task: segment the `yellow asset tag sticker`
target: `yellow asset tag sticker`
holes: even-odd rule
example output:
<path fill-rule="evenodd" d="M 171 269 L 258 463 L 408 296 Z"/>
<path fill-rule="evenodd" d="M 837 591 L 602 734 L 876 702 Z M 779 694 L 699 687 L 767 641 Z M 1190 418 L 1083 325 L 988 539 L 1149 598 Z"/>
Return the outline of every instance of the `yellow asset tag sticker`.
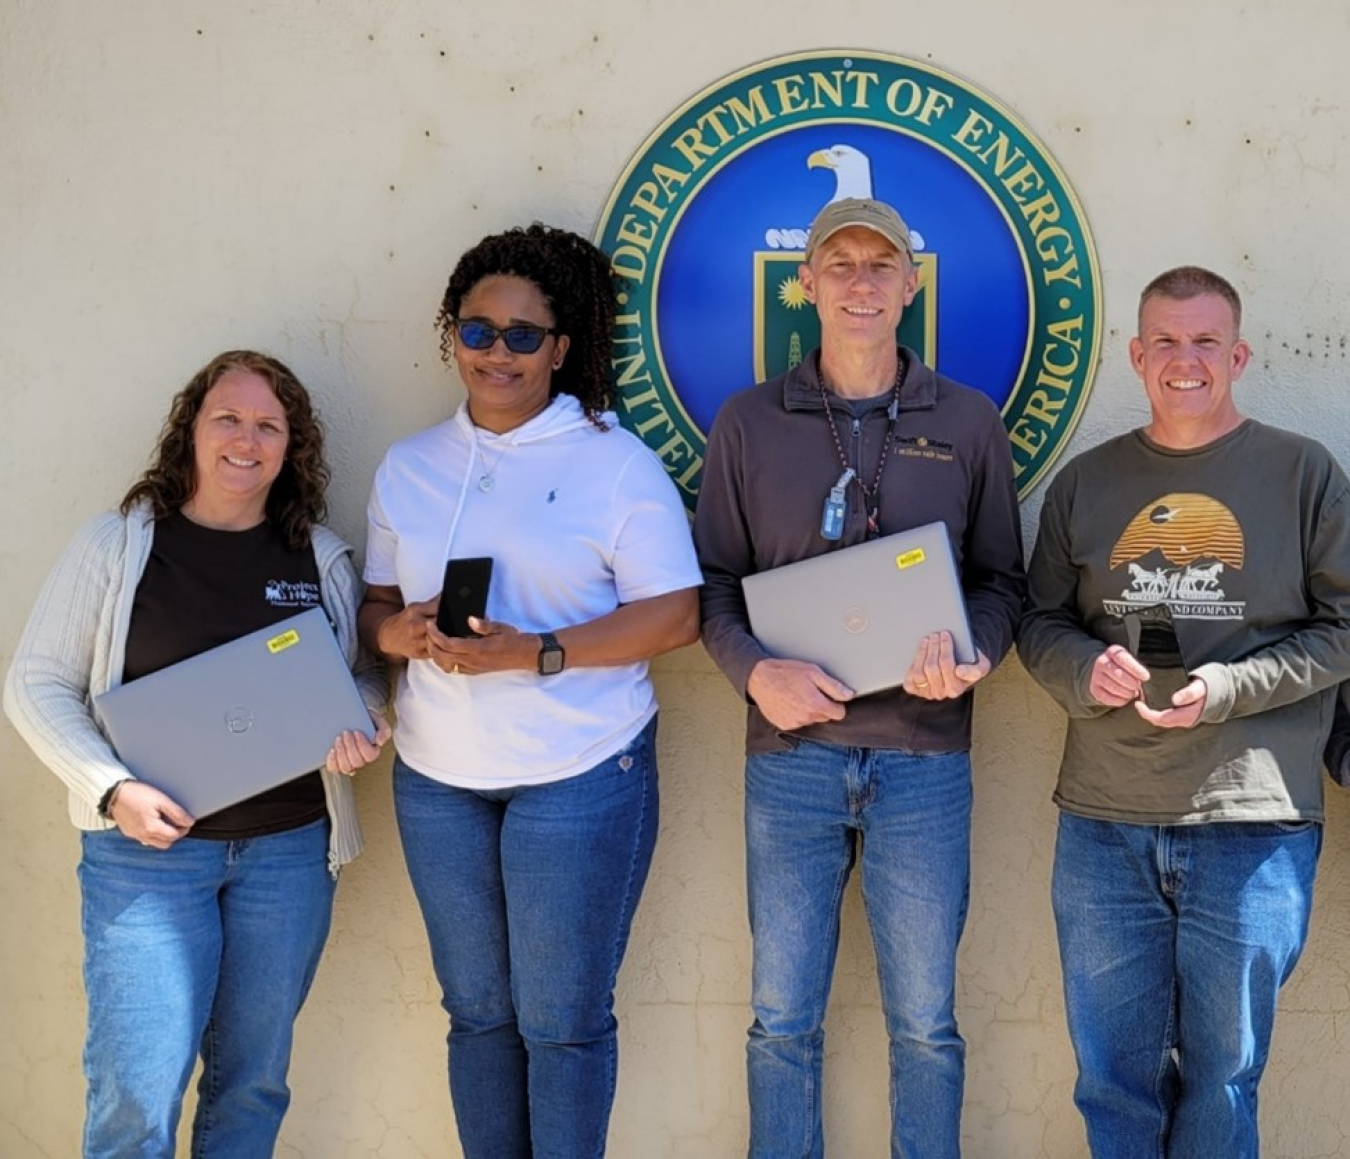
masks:
<path fill-rule="evenodd" d="M 267 645 L 269 652 L 276 654 L 298 643 L 300 638 L 298 632 L 293 628 L 268 640 Z"/>
<path fill-rule="evenodd" d="M 921 563 L 926 559 L 925 554 L 922 548 L 916 548 L 901 554 L 896 557 L 896 567 L 902 570 Z"/>

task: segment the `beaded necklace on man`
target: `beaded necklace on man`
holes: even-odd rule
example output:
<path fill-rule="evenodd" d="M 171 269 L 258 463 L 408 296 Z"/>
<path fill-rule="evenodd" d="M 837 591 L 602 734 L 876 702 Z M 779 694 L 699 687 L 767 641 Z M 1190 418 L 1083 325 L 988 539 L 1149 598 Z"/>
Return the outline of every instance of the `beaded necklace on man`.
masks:
<path fill-rule="evenodd" d="M 847 490 L 851 482 L 856 482 L 863 495 L 867 524 L 867 538 L 874 539 L 880 535 L 879 512 L 881 486 L 898 419 L 901 384 L 904 372 L 904 359 L 897 356 L 897 367 L 888 414 L 888 425 L 873 479 L 870 487 L 848 463 L 839 434 L 822 375 L 818 383 L 829 429 L 839 457 L 842 473 L 825 500 L 820 533 L 825 539 L 836 540 L 841 538 L 847 511 Z"/>

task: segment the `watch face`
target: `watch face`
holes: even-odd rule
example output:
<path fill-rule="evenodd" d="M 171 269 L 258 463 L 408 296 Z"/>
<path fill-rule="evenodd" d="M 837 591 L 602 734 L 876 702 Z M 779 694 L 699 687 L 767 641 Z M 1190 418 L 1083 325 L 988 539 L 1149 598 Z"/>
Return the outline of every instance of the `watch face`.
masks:
<path fill-rule="evenodd" d="M 538 657 L 538 671 L 540 675 L 555 675 L 563 670 L 565 659 L 565 651 L 552 633 L 543 633 L 541 637 L 541 647 Z"/>

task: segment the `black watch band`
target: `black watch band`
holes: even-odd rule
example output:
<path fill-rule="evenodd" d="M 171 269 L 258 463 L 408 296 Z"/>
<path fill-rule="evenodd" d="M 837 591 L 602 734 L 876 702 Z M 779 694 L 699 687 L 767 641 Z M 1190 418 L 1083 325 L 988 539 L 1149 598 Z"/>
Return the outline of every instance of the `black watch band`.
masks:
<path fill-rule="evenodd" d="M 542 676 L 556 675 L 563 670 L 565 662 L 565 650 L 552 632 L 542 632 L 538 634 L 541 642 L 538 655 L 537 668 L 538 674 Z"/>
<path fill-rule="evenodd" d="M 98 814 L 104 819 L 112 820 L 111 811 L 122 787 L 132 778 L 124 778 L 111 785 L 99 800 L 97 807 Z"/>

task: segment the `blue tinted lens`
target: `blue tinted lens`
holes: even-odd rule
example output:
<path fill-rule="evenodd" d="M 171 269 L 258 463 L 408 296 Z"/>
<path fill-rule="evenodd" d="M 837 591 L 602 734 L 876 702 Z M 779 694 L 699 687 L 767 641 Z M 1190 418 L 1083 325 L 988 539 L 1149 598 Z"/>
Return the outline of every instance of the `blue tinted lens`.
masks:
<path fill-rule="evenodd" d="M 506 328 L 502 333 L 509 351 L 522 354 L 536 352 L 540 347 L 548 331 L 544 328 L 528 325 L 520 325 Z"/>
<path fill-rule="evenodd" d="M 503 338 L 509 351 L 520 354 L 534 353 L 539 349 L 549 330 L 545 328 L 529 325 L 514 325 L 501 330 L 482 319 L 457 320 L 456 327 L 461 340 L 467 348 L 478 350 L 487 350 L 493 346 L 499 336 Z"/>
<path fill-rule="evenodd" d="M 456 324 L 460 338 L 464 345 L 472 349 L 481 350 L 490 348 L 495 342 L 498 335 L 497 329 L 488 323 L 472 320 L 460 320 Z"/>

